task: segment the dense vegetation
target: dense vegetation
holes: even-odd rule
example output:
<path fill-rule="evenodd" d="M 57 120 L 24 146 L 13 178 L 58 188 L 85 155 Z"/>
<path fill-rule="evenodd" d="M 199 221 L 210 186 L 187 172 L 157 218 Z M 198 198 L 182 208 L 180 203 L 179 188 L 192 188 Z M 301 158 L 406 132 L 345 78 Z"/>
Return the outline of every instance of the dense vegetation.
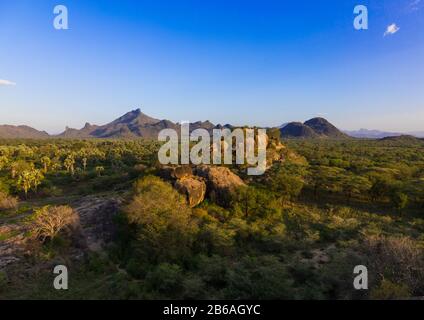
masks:
<path fill-rule="evenodd" d="M 224 201 L 208 198 L 195 208 L 190 208 L 184 196 L 177 192 L 170 182 L 162 177 L 156 159 L 158 144 L 150 141 L 76 140 L 47 140 L 43 141 L 3 141 L 0 148 L 0 224 L 13 222 L 32 225 L 25 237 L 32 238 L 31 254 L 26 260 L 0 272 L 0 297 L 17 298 L 28 297 L 32 298 L 205 299 L 331 299 L 406 298 L 424 295 L 424 145 L 419 142 L 344 140 L 293 140 L 283 142 L 298 155 L 276 163 L 260 178 L 245 177 L 239 168 L 231 168 L 249 183 L 232 193 Z M 104 251 L 86 253 L 84 259 L 74 259 L 73 253 L 79 242 L 68 235 L 76 219 L 71 208 L 75 199 L 92 195 L 118 196 L 124 199 L 114 222 L 118 234 Z M 52 288 L 51 266 L 58 262 L 65 263 L 71 269 L 70 290 L 61 293 Z M 369 291 L 353 290 L 353 270 L 356 265 L 368 266 L 370 280 Z M 50 228 L 56 219 L 63 223 L 60 228 Z M 0 234 L 0 241 L 6 241 L 11 234 Z"/>

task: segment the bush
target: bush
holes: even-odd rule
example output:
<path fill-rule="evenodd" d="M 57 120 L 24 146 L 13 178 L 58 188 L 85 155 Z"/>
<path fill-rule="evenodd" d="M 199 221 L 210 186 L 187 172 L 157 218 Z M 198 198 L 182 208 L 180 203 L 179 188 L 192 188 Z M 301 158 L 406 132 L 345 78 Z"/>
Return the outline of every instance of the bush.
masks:
<path fill-rule="evenodd" d="M 182 280 L 183 282 L 183 274 L 181 269 L 178 265 L 172 264 L 164 263 L 158 265 L 155 269 L 147 274 L 146 279 L 146 286 L 152 291 L 156 291 L 161 294 L 168 298 L 173 297 L 178 297 L 183 289 Z"/>
<path fill-rule="evenodd" d="M 7 276 L 5 272 L 0 271 L 0 294 L 1 292 L 6 290 L 7 284 L 8 281 Z"/>
<path fill-rule="evenodd" d="M 412 294 L 419 295 L 424 295 L 424 255 L 423 250 L 416 245 L 414 241 L 407 237 L 392 238 L 388 237 L 370 236 L 365 243 L 365 251 L 369 258 L 372 267 L 376 274 L 380 275 L 381 280 L 386 279 L 396 283 L 401 283 L 405 285 L 410 289 Z"/>
<path fill-rule="evenodd" d="M 403 284 L 395 284 L 388 280 L 384 279 L 379 286 L 371 292 L 371 299 L 376 300 L 383 300 L 404 299 L 409 298 L 411 295 L 409 288 Z"/>
<path fill-rule="evenodd" d="M 135 195 L 133 199 L 124 210 L 129 222 L 135 226 L 137 242 L 135 246 L 140 249 L 139 252 L 143 254 L 145 259 L 156 260 L 177 260 L 188 254 L 196 232 L 197 227 L 192 216 L 191 210 L 187 207 L 185 199 L 169 184 L 156 177 L 149 176 L 138 181 L 135 186 Z"/>
<path fill-rule="evenodd" d="M 227 299 L 266 299 L 270 300 L 275 299 L 288 299 L 294 296 L 294 292 L 292 286 L 293 282 L 284 264 L 279 261 L 275 256 L 265 256 L 261 257 L 247 257 L 243 258 L 230 269 L 227 275 L 228 282 L 228 286 L 225 290 Z"/>
<path fill-rule="evenodd" d="M 15 209 L 17 206 L 18 202 L 17 198 L 8 196 L 7 194 L 0 191 L 0 210 L 4 210 Z"/>
<path fill-rule="evenodd" d="M 69 235 L 73 234 L 79 227 L 79 217 L 75 211 L 71 208 L 67 206 L 53 206 L 55 207 L 46 206 L 36 212 L 33 222 L 33 231 L 35 238 L 43 242 L 51 240 L 61 233 Z"/>

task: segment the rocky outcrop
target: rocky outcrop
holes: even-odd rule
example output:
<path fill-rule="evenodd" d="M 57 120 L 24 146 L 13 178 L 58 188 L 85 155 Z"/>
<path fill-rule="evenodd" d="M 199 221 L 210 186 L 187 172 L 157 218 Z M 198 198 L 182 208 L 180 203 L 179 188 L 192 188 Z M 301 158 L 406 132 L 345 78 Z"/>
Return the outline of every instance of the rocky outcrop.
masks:
<path fill-rule="evenodd" d="M 72 206 L 78 214 L 80 219 L 82 240 L 89 250 L 94 251 L 99 251 L 112 240 L 116 231 L 116 226 L 114 222 L 114 216 L 118 213 L 120 205 L 122 201 L 121 199 L 113 198 L 108 198 L 88 196 Z"/>
<path fill-rule="evenodd" d="M 27 230 L 22 226 L 14 224 L 6 224 L 0 226 L 0 237 L 2 238 L 0 241 L 0 270 L 4 269 L 9 265 L 13 263 L 21 260 L 25 252 L 26 248 L 26 242 L 27 238 L 23 235 Z"/>
<path fill-rule="evenodd" d="M 241 178 L 232 172 L 229 168 L 225 167 L 213 166 L 208 166 L 204 165 L 195 168 L 195 174 L 205 179 L 207 185 L 208 193 L 211 199 L 223 205 L 226 205 L 232 193 L 241 186 L 245 186 L 245 184 Z"/>
<path fill-rule="evenodd" d="M 172 173 L 171 174 L 172 177 L 176 179 L 181 179 L 187 177 L 189 177 L 193 175 L 193 171 L 191 167 L 189 166 L 178 166 L 180 167 L 175 167 Z"/>
<path fill-rule="evenodd" d="M 206 185 L 205 181 L 201 178 L 194 176 L 185 176 L 175 182 L 175 188 L 182 194 L 186 195 L 188 203 L 190 207 L 194 207 L 200 204 L 204 200 L 206 193 Z"/>
<path fill-rule="evenodd" d="M 85 255 L 87 250 L 97 252 L 101 251 L 105 246 L 111 242 L 116 234 L 116 226 L 114 219 L 119 210 L 122 199 L 118 197 L 88 196 L 70 204 L 78 215 L 79 224 L 78 231 L 72 234 L 72 247 L 70 253 L 72 259 L 80 259 Z M 21 263 L 34 253 L 33 249 L 37 242 L 34 238 L 28 237 L 28 233 L 32 230 L 32 225 L 23 221 L 25 217 L 31 215 L 32 211 L 20 217 L 14 217 L 14 221 L 20 222 L 13 222 L 0 221 L 0 270 L 12 268 L 14 263 L 18 262 Z"/>
<path fill-rule="evenodd" d="M 187 197 L 187 201 L 191 208 L 201 204 L 207 195 L 213 200 L 223 205 L 226 205 L 232 193 L 238 188 L 245 185 L 242 179 L 226 167 L 205 165 L 191 167 L 187 165 L 185 166 L 164 166 L 160 168 L 159 175 L 166 180 L 171 180 L 176 190 Z"/>

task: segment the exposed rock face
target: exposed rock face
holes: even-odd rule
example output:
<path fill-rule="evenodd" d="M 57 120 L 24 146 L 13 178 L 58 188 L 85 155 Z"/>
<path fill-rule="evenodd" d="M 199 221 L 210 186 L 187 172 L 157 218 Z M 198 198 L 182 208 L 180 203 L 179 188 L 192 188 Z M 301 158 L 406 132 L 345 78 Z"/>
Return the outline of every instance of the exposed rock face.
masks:
<path fill-rule="evenodd" d="M 162 166 L 160 167 L 159 176 L 162 178 L 167 180 L 171 180 L 180 179 L 184 177 L 192 176 L 193 175 L 193 171 L 192 167 L 188 166 Z"/>
<path fill-rule="evenodd" d="M 84 198 L 79 202 L 73 205 L 74 210 L 79 214 L 80 219 L 82 239 L 87 247 L 92 251 L 100 251 L 106 244 L 112 240 L 116 230 L 116 227 L 113 220 L 114 216 L 118 213 L 121 200 L 113 198 L 104 199 L 106 198 L 88 196 Z"/>
<path fill-rule="evenodd" d="M 193 171 L 191 167 L 189 166 L 181 166 L 174 168 L 174 169 L 171 175 L 172 175 L 173 178 L 177 179 L 181 179 L 185 177 L 188 177 L 193 175 Z"/>
<path fill-rule="evenodd" d="M 26 229 L 22 226 L 12 224 L 0 225 L 0 236 L 6 238 L 0 242 L 0 271 L 6 267 L 11 264 L 20 260 L 25 252 L 26 243 L 26 239 L 24 235 Z"/>
<path fill-rule="evenodd" d="M 203 179 L 195 176 L 185 176 L 178 180 L 175 184 L 175 188 L 181 193 L 187 196 L 188 203 L 190 207 L 194 207 L 200 204 L 204 200 L 206 193 L 206 184 Z"/>
<path fill-rule="evenodd" d="M 118 212 L 123 199 L 97 196 L 88 196 L 70 205 L 75 210 L 79 217 L 79 226 L 77 231 L 72 236 L 74 245 L 71 255 L 73 259 L 79 259 L 85 255 L 86 249 L 97 252 L 103 249 L 115 236 L 116 226 L 113 218 Z M 31 230 L 31 225 L 22 221 L 18 223 L 20 224 L 0 222 L 0 270 L 12 267 L 14 263 L 24 260 L 24 258 L 32 254 L 32 247 L 35 243 L 35 239 L 27 236 L 27 232 Z M 30 211 L 25 215 L 31 215 Z"/>
<path fill-rule="evenodd" d="M 160 171 L 160 176 L 164 179 L 173 181 L 174 187 L 181 193 L 187 197 L 188 204 L 192 207 L 199 205 L 207 195 L 212 199 L 223 205 L 226 205 L 232 193 L 238 188 L 245 185 L 242 179 L 226 167 L 204 165 L 192 167 L 187 165 L 174 167 L 168 166 L 163 166 Z"/>
<path fill-rule="evenodd" d="M 284 155 L 283 151 L 287 148 L 279 142 L 271 141 L 267 146 L 266 158 L 267 160 L 267 168 L 271 167 L 274 162 L 280 162 L 284 160 Z"/>
<path fill-rule="evenodd" d="M 214 200 L 220 203 L 225 205 L 231 194 L 238 188 L 245 185 L 242 179 L 235 174 L 229 169 L 225 167 L 219 167 L 209 166 L 203 165 L 196 168 L 195 172 L 198 176 L 202 177 L 207 181 L 207 185 L 209 196 Z"/>

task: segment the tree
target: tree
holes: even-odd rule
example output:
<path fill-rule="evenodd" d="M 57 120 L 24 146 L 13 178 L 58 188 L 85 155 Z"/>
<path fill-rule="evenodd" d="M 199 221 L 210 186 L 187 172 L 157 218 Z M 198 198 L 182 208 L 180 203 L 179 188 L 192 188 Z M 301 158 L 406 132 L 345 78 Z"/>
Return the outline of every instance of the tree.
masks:
<path fill-rule="evenodd" d="M 48 172 L 48 168 L 51 164 L 52 161 L 51 160 L 48 156 L 43 156 L 41 159 L 41 164 L 42 162 L 43 166 L 44 173 L 47 173 Z"/>
<path fill-rule="evenodd" d="M 52 239 L 62 232 L 70 234 L 75 231 L 79 228 L 79 217 L 77 213 L 71 208 L 67 206 L 60 206 L 54 207 L 47 206 L 36 211 L 35 216 L 33 222 L 33 231 L 35 238 L 40 240 L 44 242 L 49 239 Z"/>
<path fill-rule="evenodd" d="M 24 191 L 26 199 L 28 197 L 28 193 L 31 188 L 33 179 L 33 176 L 31 171 L 25 170 L 19 176 L 18 180 L 17 185 L 19 189 Z"/>
<path fill-rule="evenodd" d="M 37 192 L 38 187 L 42 182 L 44 180 L 44 176 L 41 170 L 35 169 L 33 169 L 32 172 L 32 180 L 34 187 L 35 192 Z"/>
<path fill-rule="evenodd" d="M 21 173 L 25 171 L 29 171 L 33 169 L 34 168 L 34 164 L 23 160 L 16 160 L 18 161 L 13 161 L 10 165 L 11 175 L 12 179 L 15 179 Z"/>
<path fill-rule="evenodd" d="M 105 170 L 106 169 L 102 166 L 97 166 L 95 169 L 98 177 L 100 177 Z"/>
<path fill-rule="evenodd" d="M 372 201 L 376 201 L 377 200 L 382 199 L 388 195 L 391 189 L 391 185 L 388 179 L 381 178 L 377 178 L 372 185 L 369 191 L 370 196 Z"/>
<path fill-rule="evenodd" d="M 392 202 L 395 207 L 400 213 L 401 214 L 408 204 L 408 196 L 405 194 L 401 192 L 397 191 L 392 194 L 391 199 Z"/>
<path fill-rule="evenodd" d="M 3 155 L 1 156 L 0 157 L 0 171 L 4 169 L 8 165 L 9 161 L 8 157 Z"/>
<path fill-rule="evenodd" d="M 295 198 L 299 195 L 302 190 L 304 183 L 302 178 L 285 172 L 281 169 L 271 180 L 270 186 L 273 191 L 277 192 L 279 198 L 283 206 L 286 201 L 291 200 Z"/>
<path fill-rule="evenodd" d="M 87 165 L 88 160 L 87 157 L 83 157 L 82 160 L 83 167 L 84 171 L 86 171 Z"/>
<path fill-rule="evenodd" d="M 145 256 L 144 259 L 163 260 L 177 260 L 181 257 L 187 255 L 194 239 L 194 235 L 197 229 L 191 216 L 191 211 L 188 207 L 184 198 L 169 184 L 156 177 L 148 176 L 136 182 L 135 188 L 135 194 L 131 202 L 124 210 L 129 222 L 136 226 L 136 236 L 138 240 L 139 252 Z"/>
<path fill-rule="evenodd" d="M 32 168 L 32 169 L 21 172 L 18 179 L 17 185 L 20 190 L 24 191 L 26 199 L 28 196 L 28 192 L 32 189 L 30 188 L 34 188 L 35 192 L 37 192 L 38 187 L 44 179 L 44 176 L 40 170 Z"/>
<path fill-rule="evenodd" d="M 280 214 L 280 210 L 276 202 L 276 200 L 273 194 L 264 190 L 249 186 L 244 186 L 246 187 L 241 187 L 236 191 L 232 197 L 232 207 L 235 212 L 241 212 L 244 218 L 251 220 L 266 219 L 274 217 Z"/>
<path fill-rule="evenodd" d="M 17 162 L 13 162 L 13 164 L 12 162 L 10 166 L 11 174 L 11 178 L 14 179 L 15 179 L 15 178 L 17 174 L 17 166 L 18 166 Z"/>
<path fill-rule="evenodd" d="M 68 173 L 70 172 L 72 176 L 73 174 L 74 176 L 75 167 L 74 169 L 75 161 L 74 156 L 70 155 L 65 159 L 64 164 L 64 165 Z"/>
<path fill-rule="evenodd" d="M 352 198 L 355 194 L 357 195 L 369 189 L 370 183 L 368 179 L 354 175 L 350 174 L 345 176 L 344 176 L 341 181 L 342 185 L 341 186 L 342 191 L 346 197 L 347 203 L 351 203 L 350 202 Z"/>
<path fill-rule="evenodd" d="M 8 196 L 7 194 L 1 191 L 0 192 L 0 210 L 3 210 L 14 209 L 17 207 L 18 203 L 17 199 L 13 197 Z"/>

